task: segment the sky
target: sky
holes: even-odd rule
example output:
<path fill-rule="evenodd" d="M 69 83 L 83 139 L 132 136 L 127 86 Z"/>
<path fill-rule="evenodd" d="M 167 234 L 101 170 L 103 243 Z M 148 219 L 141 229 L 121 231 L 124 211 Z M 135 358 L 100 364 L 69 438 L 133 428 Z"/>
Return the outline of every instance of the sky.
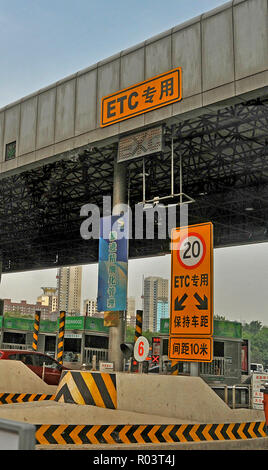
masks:
<path fill-rule="evenodd" d="M 0 52 L 1 62 L 0 85 L 0 108 L 67 76 L 203 13 L 225 3 L 221 0 L 139 0 L 132 1 L 108 0 L 0 0 Z M 214 250 L 214 314 L 225 315 L 229 320 L 246 321 L 258 320 L 268 326 L 268 263 L 268 243 L 221 249 Z M 56 286 L 56 269 L 15 274 L 3 274 L 0 287 L 0 297 L 19 301 L 23 299 L 33 303 L 41 292 L 41 286 Z M 170 256 L 129 261 L 129 275 L 128 294 L 136 297 L 136 308 L 141 308 L 142 275 L 157 275 L 170 279 Z M 97 293 L 97 265 L 83 266 L 83 277 L 82 298 L 95 298 Z"/>

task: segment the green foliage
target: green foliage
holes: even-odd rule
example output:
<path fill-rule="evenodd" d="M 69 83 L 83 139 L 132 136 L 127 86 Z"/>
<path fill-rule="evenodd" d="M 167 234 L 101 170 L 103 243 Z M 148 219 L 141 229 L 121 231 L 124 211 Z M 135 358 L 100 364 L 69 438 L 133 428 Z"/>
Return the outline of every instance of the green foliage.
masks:
<path fill-rule="evenodd" d="M 126 342 L 134 342 L 135 332 L 135 327 L 129 326 L 127 326 L 126 331 Z M 152 337 L 154 336 L 158 336 L 158 333 L 156 332 L 146 331 L 142 331 L 142 335 L 147 338 L 150 344 L 152 343 Z"/>
<path fill-rule="evenodd" d="M 250 348 L 251 362 L 262 363 L 266 369 L 268 366 L 268 327 L 262 326 L 261 322 L 257 321 L 252 321 L 248 324 L 243 325 L 243 338 L 250 340 Z"/>
<path fill-rule="evenodd" d="M 225 316 L 219 315 L 214 315 L 214 319 L 219 320 L 227 321 L 225 320 L 227 320 Z"/>
<path fill-rule="evenodd" d="M 243 327 L 243 331 L 245 330 L 247 332 L 254 335 L 258 333 L 262 328 L 262 323 L 258 321 L 252 321 L 248 324 L 246 323 Z"/>
<path fill-rule="evenodd" d="M 33 315 L 27 314 L 29 315 L 22 315 L 20 311 L 19 310 L 17 311 L 6 311 L 4 314 L 4 318 L 20 318 L 33 319 Z"/>

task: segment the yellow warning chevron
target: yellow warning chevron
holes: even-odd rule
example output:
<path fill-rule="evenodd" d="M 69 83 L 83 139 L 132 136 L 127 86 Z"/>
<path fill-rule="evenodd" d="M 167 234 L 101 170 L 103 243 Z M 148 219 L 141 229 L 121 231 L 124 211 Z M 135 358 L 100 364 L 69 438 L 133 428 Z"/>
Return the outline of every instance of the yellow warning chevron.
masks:
<path fill-rule="evenodd" d="M 238 435 L 242 438 L 240 439 L 247 439 L 247 438 L 243 431 L 244 431 L 245 425 L 245 423 L 241 423 L 238 428 L 237 431 Z"/>
<path fill-rule="evenodd" d="M 126 443 L 130 443 L 130 441 L 126 435 L 129 430 L 131 429 L 132 425 L 127 425 L 125 426 L 124 426 L 122 430 L 119 433 L 119 438 L 122 442 Z"/>
<path fill-rule="evenodd" d="M 102 427 L 99 425 L 95 425 L 86 433 L 86 437 L 89 439 L 92 444 L 99 444 L 99 440 L 95 437 L 96 432 Z"/>
<path fill-rule="evenodd" d="M 112 425 L 108 427 L 107 430 L 104 431 L 103 434 L 104 439 L 110 444 L 115 444 L 116 442 L 111 435 L 111 434 L 117 426 L 118 425 Z"/>
<path fill-rule="evenodd" d="M 215 432 L 215 434 L 218 438 L 220 440 L 224 440 L 224 438 L 222 434 L 221 433 L 222 427 L 223 429 L 224 424 L 220 424 L 216 427 Z"/>
<path fill-rule="evenodd" d="M 180 442 L 187 442 L 187 440 L 184 435 L 183 433 L 187 426 L 187 424 L 180 426 L 176 433 L 176 434 L 178 437 Z"/>
<path fill-rule="evenodd" d="M 213 439 L 209 432 L 212 426 L 212 424 L 207 424 L 203 430 L 202 434 L 203 434 L 206 440 L 210 441 L 214 440 Z"/>
<path fill-rule="evenodd" d="M 190 431 L 189 434 L 193 439 L 195 441 L 200 441 L 200 439 L 198 435 L 197 436 L 196 432 L 199 428 L 201 426 L 197 424 L 195 424 Z"/>
<path fill-rule="evenodd" d="M 159 439 L 155 436 L 155 433 L 159 430 L 160 426 L 161 425 L 156 425 L 158 426 L 154 426 L 150 432 L 148 433 L 148 437 L 149 437 L 151 442 L 154 443 L 159 443 Z"/>
<path fill-rule="evenodd" d="M 6 397 L 6 403 L 10 404 L 14 402 L 12 400 L 15 394 L 8 394 L 10 395 Z"/>
<path fill-rule="evenodd" d="M 84 427 L 84 425 L 77 425 L 70 433 L 70 437 L 75 443 L 76 444 L 81 444 L 84 442 L 80 439 L 79 434 Z"/>
<path fill-rule="evenodd" d="M 255 438 L 256 436 L 253 430 L 254 426 L 254 424 L 256 423 L 252 422 L 249 427 L 248 430 L 248 432 L 252 438 Z"/>
<path fill-rule="evenodd" d="M 141 436 L 141 434 L 147 426 L 148 425 L 140 425 L 137 430 L 133 433 L 133 435 L 137 441 L 137 442 L 141 443 L 145 443 L 145 442 Z"/>
<path fill-rule="evenodd" d="M 165 430 L 162 433 L 162 435 L 165 440 L 165 442 L 173 442 L 173 440 L 170 435 L 170 432 L 173 430 L 174 426 L 175 425 L 167 425 Z"/>
<path fill-rule="evenodd" d="M 46 439 L 44 435 L 45 433 L 51 426 L 50 424 L 46 425 L 42 425 L 39 429 L 36 430 L 35 436 L 36 440 L 39 444 L 44 445 L 50 444 L 50 442 Z"/>
<path fill-rule="evenodd" d="M 22 403 L 24 398 L 26 395 L 26 393 L 22 394 L 20 394 L 17 399 L 18 404 L 19 403 Z M 29 398 L 29 401 L 31 401 L 31 395 Z"/>
<path fill-rule="evenodd" d="M 262 422 L 261 424 L 260 422 L 259 428 L 260 429 L 258 429 L 262 437 L 267 437 L 266 431 L 265 430 L 266 426 L 266 422 Z"/>
<path fill-rule="evenodd" d="M 52 437 L 56 440 L 58 444 L 66 444 L 66 442 L 62 436 L 62 435 L 64 431 L 68 426 L 69 425 L 61 425 L 52 433 Z"/>
<path fill-rule="evenodd" d="M 230 423 L 226 430 L 226 434 L 230 437 L 231 440 L 235 440 L 236 439 L 233 433 L 232 432 L 233 428 L 235 425 L 235 423 Z"/>

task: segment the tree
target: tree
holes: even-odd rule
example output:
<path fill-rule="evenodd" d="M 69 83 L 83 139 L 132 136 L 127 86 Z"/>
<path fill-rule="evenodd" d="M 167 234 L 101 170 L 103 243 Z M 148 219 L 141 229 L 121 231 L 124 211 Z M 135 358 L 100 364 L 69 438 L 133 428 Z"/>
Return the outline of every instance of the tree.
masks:
<path fill-rule="evenodd" d="M 262 328 L 262 323 L 257 320 L 253 321 L 251 321 L 250 324 L 248 324 L 246 323 L 243 327 L 244 330 L 254 335 L 258 333 Z"/>
<path fill-rule="evenodd" d="M 261 322 L 257 321 L 253 321 L 248 324 L 243 325 L 243 338 L 250 340 L 250 346 L 251 362 L 262 363 L 266 368 L 268 364 L 268 327 L 262 327 Z"/>
<path fill-rule="evenodd" d="M 214 319 L 218 320 L 222 320 L 226 321 L 226 317 L 222 315 L 214 315 Z"/>
<path fill-rule="evenodd" d="M 129 326 L 127 326 L 126 331 L 126 342 L 134 342 L 135 334 L 135 327 Z M 146 337 L 150 344 L 152 343 L 152 338 L 153 336 L 157 336 L 157 334 L 156 332 L 146 331 L 142 331 L 142 336 Z"/>

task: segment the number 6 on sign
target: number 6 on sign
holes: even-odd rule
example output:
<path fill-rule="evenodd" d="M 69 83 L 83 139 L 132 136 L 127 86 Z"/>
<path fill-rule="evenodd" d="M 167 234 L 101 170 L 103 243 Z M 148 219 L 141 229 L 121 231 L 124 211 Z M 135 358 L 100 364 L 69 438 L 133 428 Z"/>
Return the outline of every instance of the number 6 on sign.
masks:
<path fill-rule="evenodd" d="M 141 336 L 137 339 L 137 340 L 134 347 L 134 357 L 137 362 L 143 362 L 147 358 L 149 351 L 149 343 L 147 339 L 145 337 Z"/>

